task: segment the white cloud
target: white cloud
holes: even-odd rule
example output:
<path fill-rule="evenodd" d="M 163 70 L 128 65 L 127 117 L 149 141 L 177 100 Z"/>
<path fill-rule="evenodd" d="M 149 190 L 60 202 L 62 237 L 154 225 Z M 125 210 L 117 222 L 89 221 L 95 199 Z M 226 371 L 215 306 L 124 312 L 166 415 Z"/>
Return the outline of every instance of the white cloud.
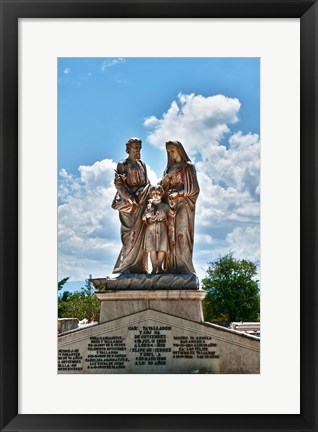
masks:
<path fill-rule="evenodd" d="M 236 259 L 247 259 L 253 261 L 258 265 L 260 262 L 260 229 L 258 225 L 248 225 L 246 226 L 238 226 L 231 230 L 229 227 L 226 227 L 218 239 L 213 239 L 213 243 L 210 246 L 207 242 L 196 244 L 195 246 L 194 257 L 195 267 L 200 280 L 205 277 L 208 266 L 209 263 L 218 258 L 232 252 Z M 197 243 L 202 239 L 201 234 L 194 235 Z M 260 276 L 260 268 L 258 267 L 257 275 Z"/>
<path fill-rule="evenodd" d="M 149 132 L 148 141 L 158 148 L 164 149 L 164 142 L 169 139 L 176 139 L 182 142 L 195 164 L 201 191 L 197 202 L 194 253 L 194 264 L 198 274 L 202 278 L 208 262 L 231 251 L 239 258 L 259 259 L 260 248 L 259 233 L 259 190 L 260 144 L 258 135 L 253 133 L 231 132 L 231 126 L 238 121 L 240 102 L 235 98 L 229 98 L 222 95 L 205 97 L 193 94 L 187 95 L 180 93 L 176 101 L 172 102 L 169 109 L 159 118 L 150 115 L 143 123 Z M 89 166 L 79 166 L 79 176 L 72 176 L 64 168 L 60 172 L 59 199 L 59 271 L 61 277 L 72 276 L 73 281 L 77 278 L 84 280 L 90 272 L 95 277 L 103 277 L 110 273 L 113 267 L 121 246 L 119 234 L 120 226 L 117 212 L 111 209 L 111 203 L 115 193 L 113 179 L 116 163 L 106 158 Z M 151 183 L 155 184 L 159 179 L 151 166 L 147 165 L 148 175 Z"/>
<path fill-rule="evenodd" d="M 238 99 L 234 98 L 230 98 L 220 95 L 205 97 L 200 95 L 179 93 L 177 99 L 172 102 L 168 110 L 164 113 L 160 119 L 154 116 L 150 116 L 144 120 L 144 126 L 149 129 L 148 142 L 158 148 L 164 148 L 164 144 L 167 140 L 176 139 L 184 143 L 188 152 L 194 156 L 207 143 L 214 143 L 220 141 L 229 130 L 229 124 L 237 123 L 238 119 L 237 115 L 240 108 L 240 103 Z"/>
<path fill-rule="evenodd" d="M 204 146 L 200 151 L 201 160 L 197 165 L 198 169 L 206 174 L 217 183 L 222 185 L 226 188 L 233 188 L 238 192 L 243 193 L 247 193 L 252 197 L 258 200 L 259 190 L 260 151 L 260 146 L 259 139 L 257 134 L 251 134 L 243 135 L 240 131 L 229 137 L 229 144 L 228 148 L 222 145 L 213 144 Z"/>
<path fill-rule="evenodd" d="M 126 61 L 126 59 L 124 58 L 116 58 L 114 59 L 107 59 L 102 62 L 101 69 L 103 72 L 107 69 L 116 65 L 125 63 Z"/>
<path fill-rule="evenodd" d="M 59 173 L 59 200 L 60 204 L 58 208 L 59 279 L 69 276 L 74 280 L 83 280 L 91 274 L 95 277 L 104 277 L 111 273 L 121 247 L 120 234 L 120 225 L 118 212 L 111 208 L 111 204 L 116 192 L 113 182 L 116 163 L 109 159 L 96 162 L 92 165 L 80 165 L 78 177 L 71 175 L 63 167 Z M 155 184 L 160 180 L 152 169 L 147 165 L 148 176 L 151 183 Z"/>
<path fill-rule="evenodd" d="M 164 149 L 165 142 L 170 139 L 180 140 L 195 164 L 201 191 L 197 202 L 194 259 L 196 268 L 199 273 L 206 264 L 219 256 L 227 253 L 231 250 L 240 258 L 258 259 L 260 250 L 259 245 L 259 181 L 260 159 L 260 144 L 258 135 L 253 133 L 244 134 L 239 131 L 231 135 L 231 126 L 238 122 L 241 104 L 237 98 L 230 98 L 220 95 L 206 97 L 192 94 L 188 95 L 180 93 L 167 110 L 160 118 L 151 115 L 145 119 L 144 125 L 148 131 L 148 140 L 150 144 L 158 148 Z"/>
<path fill-rule="evenodd" d="M 94 188 L 94 192 L 96 192 L 96 188 L 106 191 L 110 184 L 112 184 L 114 176 L 114 171 L 116 168 L 116 163 L 109 159 L 103 159 L 105 160 L 95 162 L 92 166 L 80 166 L 79 169 L 81 181 L 89 188 Z"/>
<path fill-rule="evenodd" d="M 151 184 L 154 185 L 158 183 L 161 179 L 161 177 L 158 177 L 154 170 L 148 165 L 146 165 L 147 170 L 148 178 Z"/>
<path fill-rule="evenodd" d="M 72 71 L 71 70 L 70 68 L 65 68 L 63 71 L 63 73 L 67 75 L 68 74 Z"/>
<path fill-rule="evenodd" d="M 116 163 L 108 159 L 96 162 L 91 166 L 79 166 L 79 176 L 75 177 L 67 173 L 65 169 L 60 170 L 59 194 L 60 204 L 58 210 L 59 262 L 59 278 L 71 276 L 73 280 L 86 279 L 91 272 L 94 277 L 105 276 L 110 273 L 119 252 L 120 248 L 118 213 L 111 208 L 111 203 L 115 194 L 115 189 L 113 185 L 113 177 Z"/>
<path fill-rule="evenodd" d="M 201 243 L 210 244 L 208 245 L 213 244 L 213 239 L 211 235 L 207 234 L 203 234 L 197 233 L 195 238 L 196 240 L 196 242 Z"/>
<path fill-rule="evenodd" d="M 238 227 L 234 228 L 232 232 L 227 235 L 226 240 L 228 242 L 229 250 L 233 251 L 234 255 L 238 258 L 244 258 L 253 260 L 258 260 L 260 255 L 260 231 L 259 226 L 247 226 L 245 227 Z"/>
<path fill-rule="evenodd" d="M 257 136 L 245 135 L 238 133 L 229 138 L 229 146 L 225 147 L 221 145 L 207 156 L 206 148 L 202 149 L 200 156 L 201 160 L 196 164 L 201 192 L 197 203 L 196 230 L 200 235 L 194 237 L 199 243 L 195 249 L 195 257 L 202 267 L 207 267 L 203 264 L 209 262 L 221 255 L 224 255 L 230 251 L 234 252 L 235 257 L 259 260 L 260 247 L 259 230 L 259 215 L 260 211 L 259 200 L 259 142 Z M 200 242 L 200 237 L 205 234 L 211 235 L 214 241 L 210 246 L 207 242 Z M 230 144 L 235 142 L 235 148 Z"/>

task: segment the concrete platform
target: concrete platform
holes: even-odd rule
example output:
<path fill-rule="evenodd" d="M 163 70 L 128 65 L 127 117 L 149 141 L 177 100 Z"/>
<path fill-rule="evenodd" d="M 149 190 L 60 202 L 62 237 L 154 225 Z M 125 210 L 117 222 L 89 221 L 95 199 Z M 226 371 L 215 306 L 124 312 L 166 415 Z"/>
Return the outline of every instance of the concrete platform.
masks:
<path fill-rule="evenodd" d="M 203 321 L 202 301 L 207 292 L 200 290 L 197 291 L 193 290 L 138 290 L 124 290 L 122 291 L 115 291 L 99 292 L 95 294 L 101 301 L 100 323 L 119 318 L 141 311 L 148 309 L 152 309 L 161 312 L 167 313 L 179 317 L 199 322 Z"/>

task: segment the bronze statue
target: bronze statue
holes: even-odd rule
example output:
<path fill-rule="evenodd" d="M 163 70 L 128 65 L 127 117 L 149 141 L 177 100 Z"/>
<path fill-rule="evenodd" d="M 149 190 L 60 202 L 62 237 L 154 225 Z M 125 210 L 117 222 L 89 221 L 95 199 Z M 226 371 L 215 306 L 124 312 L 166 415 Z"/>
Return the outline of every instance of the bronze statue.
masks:
<path fill-rule="evenodd" d="M 188 156 L 182 144 L 178 141 L 166 141 L 167 159 L 167 166 L 163 174 L 163 178 L 160 183 L 164 189 L 166 202 L 170 202 L 174 209 L 175 216 L 169 220 L 170 230 L 174 235 L 170 237 L 170 252 L 167 256 L 167 259 L 164 265 L 166 273 L 190 273 L 195 274 L 195 270 L 192 262 L 194 233 L 195 205 L 200 191 L 195 168 Z"/>
<path fill-rule="evenodd" d="M 174 218 L 174 212 L 167 203 L 162 202 L 162 198 L 164 194 L 164 189 L 160 184 L 155 186 L 151 186 L 149 190 L 149 198 L 147 206 L 143 216 L 143 221 L 147 224 L 146 229 L 144 243 L 144 247 L 145 251 L 150 253 L 150 257 L 152 265 L 152 274 L 165 272 L 163 267 L 164 259 L 169 251 L 169 239 L 172 233 L 168 233 L 168 218 Z"/>
<path fill-rule="evenodd" d="M 148 252 L 152 263 L 152 273 L 189 274 L 196 274 L 192 261 L 194 233 L 195 205 L 200 191 L 197 180 L 196 171 L 183 146 L 179 141 L 170 141 L 166 142 L 167 158 L 167 166 L 159 185 L 150 187 L 145 164 L 140 160 L 141 140 L 137 138 L 131 138 L 126 145 L 126 151 L 130 156 L 118 163 L 114 181 L 117 192 L 112 204 L 113 208 L 119 211 L 119 216 L 121 224 L 121 232 L 122 248 L 112 273 L 148 273 Z"/>
<path fill-rule="evenodd" d="M 144 250 L 144 239 L 145 227 L 142 218 L 147 202 L 146 198 L 150 184 L 148 178 L 145 164 L 140 159 L 140 152 L 142 145 L 142 141 L 138 138 L 130 138 L 126 144 L 126 152 L 129 154 L 128 158 L 123 160 L 118 163 L 114 181 L 117 192 L 112 204 L 112 208 L 119 211 L 119 216 L 121 224 L 121 232 L 122 248 L 114 268 L 113 273 L 147 273 L 148 269 L 147 263 L 148 259 L 147 254 Z"/>

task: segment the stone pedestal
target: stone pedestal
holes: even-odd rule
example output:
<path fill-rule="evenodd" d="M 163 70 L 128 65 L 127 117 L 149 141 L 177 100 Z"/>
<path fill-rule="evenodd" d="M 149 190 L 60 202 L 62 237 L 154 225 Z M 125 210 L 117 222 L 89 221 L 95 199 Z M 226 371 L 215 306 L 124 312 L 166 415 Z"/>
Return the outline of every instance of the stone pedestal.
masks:
<path fill-rule="evenodd" d="M 96 293 L 96 295 L 101 301 L 100 323 L 101 323 L 126 316 L 149 309 L 154 310 L 189 320 L 203 323 L 202 300 L 206 296 L 206 291 L 162 290 L 141 291 L 133 290 L 131 291 L 113 291 Z"/>
<path fill-rule="evenodd" d="M 215 373 L 259 373 L 260 340 L 256 337 L 247 335 L 216 325 L 204 322 L 201 303 L 206 293 L 197 289 L 193 275 L 166 275 L 162 280 L 162 275 L 130 275 L 126 279 L 123 277 L 92 280 L 95 286 L 102 288 L 96 295 L 101 301 L 100 323 L 89 328 L 78 330 L 59 336 L 59 348 L 58 373 L 95 374 L 146 374 Z M 182 280 L 193 285 L 194 289 L 182 289 Z M 132 289 L 138 282 L 142 282 L 143 289 Z M 161 289 L 155 289 L 154 281 L 160 282 Z M 123 287 L 123 289 L 109 289 L 114 286 Z M 168 280 L 170 280 L 173 289 L 169 289 Z"/>

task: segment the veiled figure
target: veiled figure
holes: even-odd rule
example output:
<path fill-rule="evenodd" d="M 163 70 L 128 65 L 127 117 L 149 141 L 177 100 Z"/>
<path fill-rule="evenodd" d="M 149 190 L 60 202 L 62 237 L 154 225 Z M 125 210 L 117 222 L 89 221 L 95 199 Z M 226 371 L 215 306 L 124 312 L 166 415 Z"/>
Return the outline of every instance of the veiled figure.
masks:
<path fill-rule="evenodd" d="M 168 158 L 167 166 L 163 174 L 163 178 L 160 183 L 164 189 L 165 193 L 165 198 L 175 212 L 175 217 L 169 220 L 170 244 L 170 252 L 167 256 L 164 270 L 168 273 L 186 273 L 195 274 L 195 271 L 192 260 L 193 253 L 194 233 L 195 207 L 198 196 L 200 191 L 195 168 L 187 154 L 182 144 L 178 141 L 166 141 L 167 158 Z"/>
<path fill-rule="evenodd" d="M 114 182 L 117 192 L 112 204 L 112 208 L 119 211 L 119 216 L 121 224 L 121 235 L 122 247 L 114 268 L 113 273 L 147 273 L 148 269 L 147 260 L 148 262 L 147 254 L 144 250 L 143 243 L 144 239 L 145 227 L 142 218 L 147 202 L 147 195 L 149 187 L 149 181 L 145 164 L 140 160 L 141 140 L 137 138 L 130 138 L 126 145 L 126 151 L 130 156 L 123 160 L 118 163 Z"/>

